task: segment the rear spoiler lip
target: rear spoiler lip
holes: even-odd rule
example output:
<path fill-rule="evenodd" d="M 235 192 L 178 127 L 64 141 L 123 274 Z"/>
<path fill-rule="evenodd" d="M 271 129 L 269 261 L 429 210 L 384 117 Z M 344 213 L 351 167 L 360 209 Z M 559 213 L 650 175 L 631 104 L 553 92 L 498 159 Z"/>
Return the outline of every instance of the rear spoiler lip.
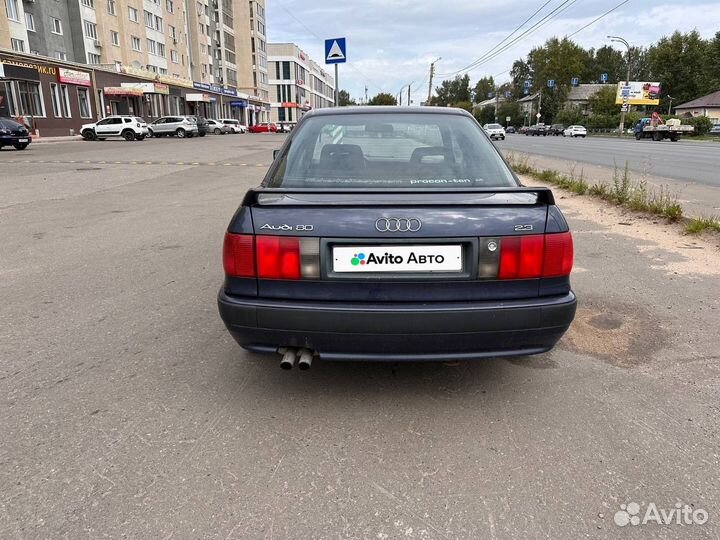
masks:
<path fill-rule="evenodd" d="M 248 189 L 241 206 L 249 206 L 262 205 L 258 199 L 260 195 L 286 195 L 290 196 L 294 194 L 303 195 L 344 195 L 348 194 L 363 195 L 427 195 L 452 194 L 485 195 L 506 194 L 510 195 L 521 194 L 535 194 L 537 198 L 535 204 L 543 204 L 548 206 L 555 205 L 555 198 L 550 188 L 544 187 L 526 187 L 471 188 L 444 188 L 440 191 L 436 188 L 384 188 L 380 189 L 366 188 L 345 188 L 341 189 L 323 188 L 271 188 L 261 187 Z M 435 205 L 447 204 L 441 200 L 433 201 L 422 201 L 426 204 Z M 295 205 L 311 205 L 312 201 L 296 201 Z M 402 204 L 402 201 L 387 201 L 387 204 Z"/>

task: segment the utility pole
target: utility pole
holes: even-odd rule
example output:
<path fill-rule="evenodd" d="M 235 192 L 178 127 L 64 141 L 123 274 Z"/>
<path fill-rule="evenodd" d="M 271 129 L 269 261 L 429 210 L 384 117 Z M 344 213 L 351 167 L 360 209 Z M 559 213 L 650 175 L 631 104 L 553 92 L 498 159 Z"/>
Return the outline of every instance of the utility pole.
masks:
<path fill-rule="evenodd" d="M 495 123 L 498 123 L 498 116 L 499 96 L 499 89 L 500 88 L 496 87 L 494 88 L 495 94 Z"/>
<path fill-rule="evenodd" d="M 367 105 L 368 101 L 368 88 L 369 87 L 365 86 L 365 105 Z"/>
<path fill-rule="evenodd" d="M 627 40 L 621 37 L 617 36 L 606 36 L 612 42 L 618 42 L 624 44 L 627 48 L 627 69 L 626 73 L 625 86 L 629 86 L 630 73 L 631 63 L 631 49 L 630 45 Z M 619 134 L 621 138 L 624 134 L 625 118 L 626 111 L 625 109 L 629 107 L 629 100 L 627 104 L 624 101 L 621 111 L 621 117 L 619 129 Z"/>
<path fill-rule="evenodd" d="M 410 83 L 408 86 L 408 91 L 407 102 L 408 106 L 410 106 L 412 105 L 411 98 L 411 85 L 414 83 Z"/>
<path fill-rule="evenodd" d="M 666 97 L 670 100 L 669 101 L 668 115 L 672 115 L 672 105 L 673 97 L 669 95 Z"/>
<path fill-rule="evenodd" d="M 426 105 L 430 106 L 432 95 L 432 83 L 433 81 L 435 64 L 443 58 L 439 57 L 431 63 L 430 66 L 429 80 L 428 89 L 428 95 Z"/>

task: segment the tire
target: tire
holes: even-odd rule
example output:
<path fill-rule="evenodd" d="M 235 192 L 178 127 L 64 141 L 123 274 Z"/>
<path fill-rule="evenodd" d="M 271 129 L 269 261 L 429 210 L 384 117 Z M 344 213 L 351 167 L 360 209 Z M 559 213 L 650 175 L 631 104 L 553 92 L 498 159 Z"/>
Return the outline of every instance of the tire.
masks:
<path fill-rule="evenodd" d="M 638 141 L 642 139 L 643 137 L 642 132 L 637 132 L 636 134 L 635 132 L 635 137 Z"/>
<path fill-rule="evenodd" d="M 203 137 L 207 134 L 203 131 L 202 131 L 198 133 L 199 138 L 200 137 Z"/>
<path fill-rule="evenodd" d="M 221 135 L 222 133 L 222 132 L 219 128 L 215 128 L 213 133 L 216 135 Z"/>
<path fill-rule="evenodd" d="M 24 150 L 28 147 L 29 143 L 19 143 L 13 145 L 15 149 L 20 150 Z"/>
<path fill-rule="evenodd" d="M 653 133 L 653 140 L 657 142 L 663 141 L 662 140 L 662 135 L 658 132 L 657 131 Z"/>
<path fill-rule="evenodd" d="M 93 141 L 97 139 L 97 137 L 94 131 L 89 129 L 82 131 L 81 135 L 83 139 L 89 141 Z"/>
<path fill-rule="evenodd" d="M 127 141 L 134 141 L 136 137 L 134 132 L 133 131 L 128 129 L 129 130 L 125 130 L 122 134 L 122 137 Z"/>
<path fill-rule="evenodd" d="M 681 138 L 679 137 L 672 137 L 670 138 L 671 142 L 676 142 Z"/>
<path fill-rule="evenodd" d="M 137 137 L 136 135 L 136 140 L 141 141 L 145 139 L 146 137 L 146 135 L 138 135 Z"/>
<path fill-rule="evenodd" d="M 187 132 L 187 137 L 189 138 L 193 138 L 194 136 L 195 135 L 191 132 L 189 132 L 188 134 Z"/>
<path fill-rule="evenodd" d="M 180 128 L 178 128 L 175 133 L 178 138 L 185 138 L 186 136 L 186 132 L 184 129 Z"/>
<path fill-rule="evenodd" d="M 583 138 L 584 138 L 587 136 L 585 135 L 580 136 Z"/>
<path fill-rule="evenodd" d="M 146 135 L 150 138 L 152 138 L 156 137 L 156 136 L 152 130 L 148 130 L 148 135 Z"/>

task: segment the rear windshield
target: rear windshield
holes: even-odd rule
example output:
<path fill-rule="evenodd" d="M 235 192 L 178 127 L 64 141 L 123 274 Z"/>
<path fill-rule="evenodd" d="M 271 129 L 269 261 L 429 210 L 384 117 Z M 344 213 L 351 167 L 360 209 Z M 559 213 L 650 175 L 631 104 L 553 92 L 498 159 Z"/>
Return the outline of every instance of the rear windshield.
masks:
<path fill-rule="evenodd" d="M 488 129 L 502 129 L 502 126 L 498 124 L 489 124 L 488 127 Z"/>
<path fill-rule="evenodd" d="M 385 187 L 392 188 L 443 187 L 489 187 L 516 186 L 517 182 L 481 129 L 473 119 L 461 115 L 428 113 L 369 113 L 324 115 L 308 118 L 295 131 L 289 147 L 282 153 L 278 167 L 265 184 L 270 187 L 337 188 Z"/>

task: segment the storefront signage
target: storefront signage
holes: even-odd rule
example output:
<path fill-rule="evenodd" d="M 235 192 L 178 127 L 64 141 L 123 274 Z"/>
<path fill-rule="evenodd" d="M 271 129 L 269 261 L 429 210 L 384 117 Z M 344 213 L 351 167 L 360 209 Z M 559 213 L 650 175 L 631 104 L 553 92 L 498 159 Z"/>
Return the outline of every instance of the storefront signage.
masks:
<path fill-rule="evenodd" d="M 297 103 L 293 102 L 282 102 L 281 105 L 281 107 L 286 108 L 296 108 L 298 107 Z"/>
<path fill-rule="evenodd" d="M 89 73 L 60 67 L 57 70 L 57 78 L 60 83 L 64 83 L 83 86 L 91 86 L 91 77 Z"/>
<path fill-rule="evenodd" d="M 174 77 L 163 75 L 159 75 L 159 80 L 163 83 L 171 85 L 184 87 L 189 88 L 193 88 L 193 82 L 189 79 L 184 78 L 180 77 Z"/>
<path fill-rule="evenodd" d="M 233 89 L 229 88 L 223 88 L 223 94 L 226 95 L 234 97 L 238 96 L 237 95 L 237 91 Z"/>
<path fill-rule="evenodd" d="M 104 87 L 103 90 L 104 94 L 110 96 L 114 95 L 121 96 L 143 96 L 143 92 L 142 89 L 129 87 Z"/>
<path fill-rule="evenodd" d="M 193 87 L 196 89 L 214 92 L 217 93 L 223 93 L 223 88 L 218 85 L 199 82 L 193 82 Z"/>
<path fill-rule="evenodd" d="M 301 79 L 297 79 L 296 81 L 296 85 L 301 86 L 305 84 L 305 81 Z"/>
<path fill-rule="evenodd" d="M 210 96 L 206 94 L 196 93 L 198 94 L 188 93 L 185 97 L 187 102 L 202 102 L 209 103 L 211 100 Z"/>
<path fill-rule="evenodd" d="M 29 69 L 34 70 L 41 74 L 57 76 L 57 72 L 56 68 L 51 66 L 28 63 L 6 59 L 2 61 L 4 64 L 9 65 L 16 66 Z"/>
<path fill-rule="evenodd" d="M 140 90 L 143 94 L 151 94 L 153 93 L 158 94 L 169 95 L 169 88 L 167 85 L 160 83 L 121 83 L 121 87 L 126 88 L 136 89 Z"/>
<path fill-rule="evenodd" d="M 246 101 L 232 101 L 228 104 L 232 107 L 237 107 L 244 108 L 248 105 Z"/>
<path fill-rule="evenodd" d="M 0 63 L 0 78 L 4 78 L 5 76 L 4 68 L 4 64 Z"/>

